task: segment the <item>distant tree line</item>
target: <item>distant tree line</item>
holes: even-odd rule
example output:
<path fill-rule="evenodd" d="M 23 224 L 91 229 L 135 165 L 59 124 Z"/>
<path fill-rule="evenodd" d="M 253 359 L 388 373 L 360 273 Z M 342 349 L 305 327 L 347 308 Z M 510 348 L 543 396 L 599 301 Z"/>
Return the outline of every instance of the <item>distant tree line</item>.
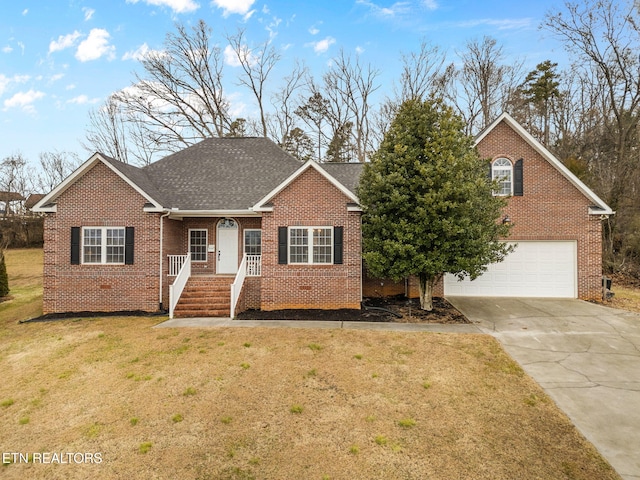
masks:
<path fill-rule="evenodd" d="M 549 11 L 540 27 L 557 38 L 571 54 L 574 63 L 562 69 L 550 58 L 527 72 L 520 61 L 507 58 L 503 46 L 490 36 L 471 40 L 450 58 L 441 47 L 425 40 L 413 51 L 400 53 L 401 66 L 391 92 L 381 99 L 380 68 L 341 50 L 318 78 L 313 76 L 302 61 L 296 61 L 286 75 L 276 73 L 284 58 L 269 39 L 253 42 L 243 29 L 219 39 L 203 20 L 192 27 L 177 25 L 175 31 L 167 34 L 163 50 L 147 52 L 129 87 L 114 93 L 101 106 L 91 111 L 84 146 L 127 163 L 143 165 L 209 137 L 238 136 L 267 136 L 297 158 L 324 162 L 367 161 L 376 150 L 402 102 L 411 99 L 440 98 L 465 120 L 466 133 L 477 134 L 504 110 L 516 119 L 617 212 L 605 222 L 604 251 L 608 271 L 624 271 L 640 276 L 640 128 L 640 10 L 633 0 L 583 0 Z M 59 152 L 41 154 L 42 173 L 37 179 L 38 189 L 47 191 L 77 164 L 77 158 Z M 254 101 L 256 115 L 250 118 L 233 117 L 231 99 L 224 84 L 229 80 L 244 88 Z M 230 53 L 237 68 L 231 78 L 224 56 Z M 4 168 L 0 178 L 0 192 L 6 183 Z"/>

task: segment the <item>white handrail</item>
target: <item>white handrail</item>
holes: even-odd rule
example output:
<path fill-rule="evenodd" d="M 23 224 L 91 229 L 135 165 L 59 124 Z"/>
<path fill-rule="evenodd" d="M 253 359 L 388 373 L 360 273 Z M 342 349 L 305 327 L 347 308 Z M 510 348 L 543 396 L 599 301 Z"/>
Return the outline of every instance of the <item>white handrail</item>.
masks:
<path fill-rule="evenodd" d="M 244 281 L 246 276 L 247 268 L 247 255 L 244 255 L 233 283 L 230 285 L 231 293 L 230 318 L 234 319 L 235 308 L 241 292 Z"/>
<path fill-rule="evenodd" d="M 174 310 L 178 302 L 186 284 L 191 275 L 191 259 L 190 255 L 187 255 L 185 260 L 176 277 L 173 283 L 169 288 L 169 315 L 171 319 L 173 318 Z"/>

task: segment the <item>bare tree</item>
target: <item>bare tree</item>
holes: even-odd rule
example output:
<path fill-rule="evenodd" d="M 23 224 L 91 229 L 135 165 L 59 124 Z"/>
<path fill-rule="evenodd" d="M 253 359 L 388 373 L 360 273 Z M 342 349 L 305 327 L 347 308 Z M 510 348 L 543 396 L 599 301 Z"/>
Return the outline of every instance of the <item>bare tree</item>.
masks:
<path fill-rule="evenodd" d="M 471 40 L 466 45 L 466 50 L 459 54 L 462 61 L 462 67 L 458 68 L 453 62 L 445 70 L 442 83 L 446 86 L 445 98 L 454 105 L 467 124 L 467 133 L 475 133 L 484 128 L 504 110 L 512 93 L 521 82 L 522 62 L 507 63 L 503 49 L 494 38 L 486 36 L 481 40 Z"/>
<path fill-rule="evenodd" d="M 271 102 L 274 110 L 272 114 L 267 116 L 270 138 L 274 139 L 281 145 L 285 144 L 285 139 L 291 136 L 292 131 L 296 128 L 296 109 L 300 106 L 299 95 L 300 90 L 306 86 L 306 79 L 308 76 L 308 68 L 302 63 L 296 61 L 290 74 L 284 77 L 282 86 L 274 92 L 271 98 Z"/>
<path fill-rule="evenodd" d="M 402 62 L 402 67 L 400 79 L 400 90 L 396 94 L 396 104 L 402 104 L 405 100 L 418 99 L 424 99 L 435 93 L 437 97 L 438 91 L 442 88 L 439 81 L 446 58 L 445 52 L 437 45 L 432 44 L 423 39 L 417 52 L 411 52 L 407 54 L 402 54 L 401 58 Z"/>
<path fill-rule="evenodd" d="M 355 149 L 357 161 L 364 162 L 373 149 L 370 125 L 372 114 L 372 96 L 379 86 L 376 81 L 381 72 L 370 64 L 363 65 L 358 56 L 354 59 L 341 50 L 339 56 L 333 59 L 333 63 L 323 77 L 323 94 L 329 101 L 329 119 L 332 129 L 330 136 L 332 139 L 348 122 L 352 123 L 352 142 Z"/>
<path fill-rule="evenodd" d="M 52 190 L 69 176 L 80 164 L 80 160 L 77 154 L 72 152 L 58 151 L 52 151 L 50 152 L 42 152 L 39 156 L 40 171 L 37 176 L 37 189 L 41 192 L 46 193 Z"/>
<path fill-rule="evenodd" d="M 126 114 L 126 121 L 136 123 L 137 143 L 153 145 L 155 150 L 170 152 L 190 145 L 204 138 L 224 136 L 229 130 L 232 121 L 228 113 L 229 104 L 223 93 L 223 62 L 221 49 L 212 43 L 211 30 L 203 20 L 190 29 L 178 24 L 176 33 L 167 34 L 164 51 L 149 51 L 141 61 L 144 71 L 143 75 L 136 74 L 134 85 L 115 94 L 115 99 L 122 104 Z"/>
<path fill-rule="evenodd" d="M 4 207 L 2 214 L 5 218 L 8 214 L 22 213 L 24 205 L 24 201 L 29 193 L 32 189 L 32 182 L 33 174 L 26 159 L 20 153 L 16 153 L 3 158 L 0 162 L 0 201 Z"/>
<path fill-rule="evenodd" d="M 243 71 L 243 75 L 238 76 L 239 83 L 250 89 L 256 100 L 259 109 L 260 123 L 263 137 L 267 137 L 267 119 L 265 107 L 265 86 L 270 74 L 280 59 L 280 56 L 269 40 L 255 47 L 249 47 L 246 38 L 244 29 L 240 29 L 236 34 L 228 37 L 227 40 L 234 51 L 239 64 Z"/>
<path fill-rule="evenodd" d="M 82 142 L 83 147 L 88 151 L 92 153 L 97 151 L 125 163 L 129 163 L 128 134 L 123 108 L 126 106 L 119 102 L 115 96 L 111 95 L 107 99 L 103 105 L 97 108 L 89 111 L 89 127 L 86 133 L 86 142 Z"/>

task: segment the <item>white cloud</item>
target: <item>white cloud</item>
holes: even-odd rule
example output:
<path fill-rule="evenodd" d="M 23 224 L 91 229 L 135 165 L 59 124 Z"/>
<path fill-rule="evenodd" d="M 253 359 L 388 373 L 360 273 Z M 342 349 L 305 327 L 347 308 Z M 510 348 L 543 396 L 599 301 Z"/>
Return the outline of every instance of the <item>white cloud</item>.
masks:
<path fill-rule="evenodd" d="M 213 0 L 212 4 L 219 8 L 223 10 L 223 16 L 226 17 L 232 14 L 239 14 L 245 16 L 245 19 L 247 19 L 246 15 L 249 14 L 249 16 L 254 12 L 250 11 L 251 7 L 255 0 Z"/>
<path fill-rule="evenodd" d="M 30 80 L 31 77 L 28 75 L 15 75 L 12 77 L 8 77 L 3 74 L 0 74 L 0 97 L 4 93 L 11 83 L 17 84 L 24 83 Z"/>
<path fill-rule="evenodd" d="M 24 16 L 27 15 L 29 11 L 28 9 L 24 9 L 22 12 L 23 17 Z"/>
<path fill-rule="evenodd" d="M 60 80 L 63 78 L 64 78 L 65 74 L 61 73 L 53 75 L 50 79 L 50 81 L 53 82 Z"/>
<path fill-rule="evenodd" d="M 456 26 L 464 28 L 471 28 L 483 25 L 488 25 L 499 30 L 509 30 L 533 27 L 534 22 L 532 18 L 523 18 L 521 19 L 479 19 L 462 22 L 458 22 Z"/>
<path fill-rule="evenodd" d="M 313 26 L 308 29 L 310 30 L 308 30 L 311 35 L 317 35 L 320 31 L 319 29 L 314 26 Z"/>
<path fill-rule="evenodd" d="M 317 42 L 312 42 L 306 45 L 312 46 L 316 53 L 323 53 L 327 51 L 330 47 L 332 45 L 336 42 L 335 38 L 329 36 L 324 39 Z"/>
<path fill-rule="evenodd" d="M 58 51 L 74 46 L 77 41 L 82 35 L 79 31 L 75 31 L 71 34 L 63 35 L 59 36 L 57 41 L 52 41 L 49 46 L 49 53 Z"/>
<path fill-rule="evenodd" d="M 106 55 L 109 60 L 115 58 L 115 47 L 109 44 L 110 33 L 103 29 L 92 29 L 89 34 L 88 38 L 82 41 L 79 45 L 75 55 L 76 59 L 82 62 L 94 60 Z"/>
<path fill-rule="evenodd" d="M 10 46 L 8 45 L 4 47 L 3 46 L 2 51 L 4 53 L 11 53 L 13 50 L 14 49 Z"/>
<path fill-rule="evenodd" d="M 82 10 L 84 13 L 84 20 L 87 21 L 91 20 L 91 19 L 95 13 L 95 9 L 94 9 L 87 7 L 83 7 Z"/>
<path fill-rule="evenodd" d="M 398 15 L 409 13 L 410 9 L 410 6 L 408 2 L 397 2 L 389 7 L 382 7 L 368 0 L 356 0 L 356 3 L 368 7 L 374 15 L 384 17 L 394 17 Z M 435 2 L 432 0 L 426 0 L 425 4 L 426 3 L 434 4 Z"/>
<path fill-rule="evenodd" d="M 33 103 L 37 100 L 44 97 L 45 93 L 40 91 L 30 90 L 26 92 L 19 92 L 14 95 L 9 99 L 5 100 L 4 105 L 4 110 L 8 110 L 10 108 L 20 108 L 25 111 L 30 113 L 35 112 L 35 107 L 34 109 Z"/>
<path fill-rule="evenodd" d="M 226 64 L 232 67 L 237 67 L 241 66 L 240 58 L 234 49 L 231 45 L 226 45 L 224 52 L 224 59 Z M 250 50 L 244 45 L 241 50 L 241 54 L 248 62 L 248 63 L 252 65 L 256 63 L 257 59 L 252 55 Z"/>
<path fill-rule="evenodd" d="M 363 47 L 357 46 L 355 50 L 356 52 L 356 54 L 360 55 L 364 53 L 365 51 L 365 49 Z"/>
<path fill-rule="evenodd" d="M 76 85 L 74 84 L 70 84 L 65 87 L 65 90 L 69 91 L 75 89 L 76 87 Z"/>
<path fill-rule="evenodd" d="M 67 101 L 67 103 L 82 105 L 85 104 L 95 104 L 99 102 L 99 98 L 95 98 L 91 99 L 86 95 L 82 94 Z"/>
<path fill-rule="evenodd" d="M 425 7 L 429 10 L 433 10 L 431 11 L 438 9 L 439 6 L 436 0 L 424 0 L 423 3 Z"/>
<path fill-rule="evenodd" d="M 126 0 L 128 4 L 129 3 L 137 4 L 140 1 L 152 6 L 168 7 L 176 13 L 187 13 L 192 12 L 198 9 L 201 6 L 192 0 Z"/>
<path fill-rule="evenodd" d="M 147 43 L 143 43 L 142 45 L 135 50 L 129 51 L 123 55 L 122 60 L 131 60 L 140 61 L 151 51 Z"/>

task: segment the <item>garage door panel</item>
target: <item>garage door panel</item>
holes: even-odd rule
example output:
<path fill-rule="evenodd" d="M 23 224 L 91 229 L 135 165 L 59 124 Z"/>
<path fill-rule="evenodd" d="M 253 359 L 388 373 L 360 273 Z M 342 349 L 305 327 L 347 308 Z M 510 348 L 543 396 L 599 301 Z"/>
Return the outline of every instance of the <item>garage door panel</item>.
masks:
<path fill-rule="evenodd" d="M 489 266 L 487 272 L 473 281 L 466 279 L 459 282 L 455 276 L 445 275 L 444 286 L 446 295 L 475 296 L 553 297 L 575 298 L 577 294 L 576 282 L 577 276 L 577 265 L 576 242 L 572 241 L 552 241 L 546 242 L 524 241 L 518 243 L 515 249 L 503 262 Z"/>

